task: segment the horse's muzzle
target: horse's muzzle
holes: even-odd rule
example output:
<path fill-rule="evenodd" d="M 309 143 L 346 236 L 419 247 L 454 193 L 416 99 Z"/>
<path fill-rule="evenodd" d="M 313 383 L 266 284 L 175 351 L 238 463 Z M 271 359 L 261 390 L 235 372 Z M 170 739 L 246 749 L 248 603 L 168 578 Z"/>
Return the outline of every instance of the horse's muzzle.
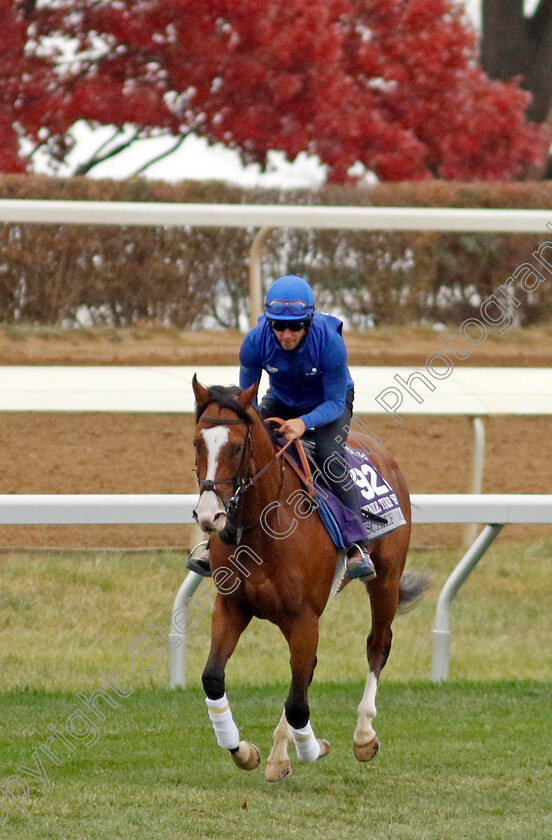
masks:
<path fill-rule="evenodd" d="M 202 530 L 208 533 L 216 533 L 221 531 L 225 528 L 227 520 L 227 513 L 218 495 L 213 490 L 204 490 L 200 495 L 197 506 L 193 512 L 193 516 Z"/>

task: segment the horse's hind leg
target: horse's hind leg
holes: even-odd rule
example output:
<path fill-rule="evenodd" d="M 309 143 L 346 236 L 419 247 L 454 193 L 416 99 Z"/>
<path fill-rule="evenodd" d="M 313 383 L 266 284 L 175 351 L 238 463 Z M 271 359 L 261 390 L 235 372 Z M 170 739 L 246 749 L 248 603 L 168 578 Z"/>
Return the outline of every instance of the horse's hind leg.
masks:
<path fill-rule="evenodd" d="M 219 746 L 229 750 L 236 765 L 242 769 L 254 769 L 260 764 L 260 754 L 258 748 L 249 742 L 240 740 L 239 730 L 234 721 L 225 690 L 225 667 L 243 631 L 251 619 L 239 609 L 231 607 L 229 600 L 217 595 L 212 623 L 211 650 L 202 677 L 208 711 Z"/>
<path fill-rule="evenodd" d="M 358 718 L 353 740 L 355 758 L 361 761 L 369 761 L 375 756 L 379 748 L 379 743 L 373 725 L 373 721 L 377 713 L 376 706 L 376 698 L 379 676 L 387 660 L 391 648 L 392 636 L 391 624 L 395 615 L 398 603 L 399 581 L 396 574 L 392 575 L 380 574 L 378 569 L 378 577 L 368 586 L 372 609 L 372 627 L 367 640 L 367 651 L 369 668 L 363 696 L 357 710 Z"/>
<path fill-rule="evenodd" d="M 374 673 L 370 670 L 368 674 L 363 695 L 357 711 L 358 716 L 357 723 L 353 738 L 353 746 L 355 757 L 360 761 L 369 761 L 375 756 L 379 748 L 379 742 L 372 723 L 377 713 L 375 702 L 378 683 L 378 679 Z"/>

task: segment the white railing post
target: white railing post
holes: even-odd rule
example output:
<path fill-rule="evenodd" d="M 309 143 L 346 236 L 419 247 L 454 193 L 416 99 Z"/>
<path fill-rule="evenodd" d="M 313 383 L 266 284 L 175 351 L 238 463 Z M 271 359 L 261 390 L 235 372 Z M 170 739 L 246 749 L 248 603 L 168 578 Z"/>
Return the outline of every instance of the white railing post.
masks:
<path fill-rule="evenodd" d="M 182 583 L 175 598 L 172 610 L 169 637 L 169 661 L 170 677 L 169 684 L 170 688 L 186 688 L 186 644 L 187 636 L 194 628 L 188 626 L 189 615 L 188 602 L 203 580 L 202 576 L 190 571 Z"/>
<path fill-rule="evenodd" d="M 494 524 L 486 526 L 449 577 L 444 586 L 438 599 L 433 637 L 434 643 L 431 676 L 432 681 L 439 682 L 447 679 L 449 666 L 449 653 L 450 635 L 449 618 L 451 602 L 462 585 L 485 552 L 495 539 L 503 528 L 505 524 Z"/>
<path fill-rule="evenodd" d="M 471 472 L 471 476 L 469 492 L 473 494 L 479 494 L 482 492 L 485 452 L 485 425 L 482 417 L 472 417 L 473 442 Z M 474 541 L 477 535 L 477 523 L 470 523 L 465 526 L 464 535 L 464 546 L 469 547 Z"/>
<path fill-rule="evenodd" d="M 263 227 L 257 233 L 252 244 L 250 251 L 249 286 L 250 305 L 249 318 L 251 327 L 256 326 L 258 318 L 263 313 L 262 292 L 262 282 L 261 261 L 264 248 L 274 229 L 271 227 Z"/>

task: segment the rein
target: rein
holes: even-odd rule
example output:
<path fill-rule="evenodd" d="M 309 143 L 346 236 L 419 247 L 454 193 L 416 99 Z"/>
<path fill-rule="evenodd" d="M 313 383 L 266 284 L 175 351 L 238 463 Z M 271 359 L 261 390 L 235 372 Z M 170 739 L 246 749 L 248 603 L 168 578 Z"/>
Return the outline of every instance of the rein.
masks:
<path fill-rule="evenodd" d="M 309 494 L 314 498 L 314 487 L 312 481 L 312 472 L 305 451 L 304 446 L 300 439 L 296 438 L 287 442 L 278 452 L 275 457 L 283 455 L 291 443 L 295 442 L 303 470 L 303 474 L 295 462 L 292 457 L 287 456 L 287 462 L 294 470 L 298 475 L 302 482 L 307 486 Z M 281 424 L 284 422 L 281 418 L 275 417 L 265 419 L 264 423 L 273 422 Z"/>

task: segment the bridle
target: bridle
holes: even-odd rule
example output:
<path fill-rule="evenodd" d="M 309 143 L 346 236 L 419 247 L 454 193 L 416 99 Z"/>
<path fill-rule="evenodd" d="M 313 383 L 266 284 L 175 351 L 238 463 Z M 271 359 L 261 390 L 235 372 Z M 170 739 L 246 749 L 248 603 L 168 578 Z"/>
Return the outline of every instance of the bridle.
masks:
<path fill-rule="evenodd" d="M 242 475 L 246 461 L 247 456 L 251 454 L 252 445 L 250 428 L 245 421 L 239 418 L 219 418 L 200 416 L 198 423 L 207 423 L 211 425 L 242 425 L 247 426 L 244 446 L 241 459 L 235 477 L 231 479 L 202 479 L 198 474 L 198 482 L 200 490 L 200 495 L 205 491 L 213 491 L 225 507 L 227 514 L 229 509 L 237 509 L 240 500 L 244 493 L 253 483 L 254 477 Z M 235 490 L 229 501 L 225 503 L 216 490 L 216 485 L 231 485 Z"/>
<path fill-rule="evenodd" d="M 252 446 L 251 429 L 246 420 L 239 418 L 218 418 L 206 416 L 200 416 L 196 424 L 207 423 L 211 425 L 243 425 L 247 427 L 244 446 L 241 459 L 235 476 L 231 479 L 203 479 L 198 475 L 198 482 L 201 494 L 206 491 L 211 491 L 215 493 L 225 509 L 228 519 L 231 523 L 231 531 L 244 530 L 237 527 L 237 520 L 240 504 L 246 491 L 255 484 L 264 473 L 285 451 L 293 441 L 289 441 L 280 449 L 274 455 L 258 472 L 253 475 L 244 474 L 246 465 L 252 454 Z M 234 489 L 233 495 L 226 503 L 216 490 L 217 485 L 231 485 Z"/>

